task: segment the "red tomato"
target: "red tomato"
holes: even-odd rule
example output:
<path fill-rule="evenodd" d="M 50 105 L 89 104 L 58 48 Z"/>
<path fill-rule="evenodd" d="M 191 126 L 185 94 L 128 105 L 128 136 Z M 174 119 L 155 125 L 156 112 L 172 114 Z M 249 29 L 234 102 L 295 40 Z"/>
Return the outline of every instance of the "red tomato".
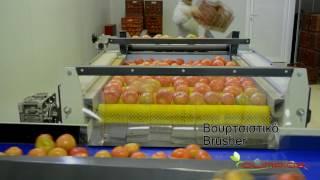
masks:
<path fill-rule="evenodd" d="M 212 64 L 212 66 L 224 66 L 225 65 L 223 61 L 221 60 L 214 60 Z"/>
<path fill-rule="evenodd" d="M 121 96 L 121 98 L 123 102 L 123 103 L 128 104 L 137 104 L 139 97 L 139 95 L 137 91 L 124 91 Z"/>
<path fill-rule="evenodd" d="M 226 82 L 231 81 L 238 81 L 242 80 L 238 77 L 226 77 L 225 80 Z"/>
<path fill-rule="evenodd" d="M 194 91 L 197 92 L 204 94 L 210 91 L 211 91 L 211 90 L 210 86 L 204 83 L 196 83 L 195 86 Z"/>
<path fill-rule="evenodd" d="M 122 82 L 123 83 L 125 83 L 125 77 L 123 76 L 115 76 L 111 79 L 114 80 L 118 80 Z"/>
<path fill-rule="evenodd" d="M 90 156 L 86 153 L 78 153 L 74 155 L 74 157 L 85 158 L 85 157 L 89 157 Z"/>
<path fill-rule="evenodd" d="M 146 62 L 153 63 L 155 60 L 152 58 L 148 59 L 147 58 Z"/>
<path fill-rule="evenodd" d="M 104 90 L 104 102 L 107 104 L 116 104 L 118 103 L 120 98 L 120 94 L 119 91 L 118 91 L 114 89 L 110 89 L 108 90 Z"/>
<path fill-rule="evenodd" d="M 212 91 L 217 92 L 222 92 L 225 86 L 223 85 L 225 84 L 224 80 L 212 80 L 209 85 L 210 86 Z"/>
<path fill-rule="evenodd" d="M 47 154 L 46 150 L 41 148 L 35 148 L 31 150 L 30 150 L 28 154 L 28 156 L 35 157 L 45 157 Z"/>
<path fill-rule="evenodd" d="M 188 104 L 189 100 L 189 97 L 187 93 L 182 91 L 180 92 L 175 92 L 173 95 L 173 99 L 175 104 L 181 105 Z"/>
<path fill-rule="evenodd" d="M 128 86 L 129 85 L 133 82 L 139 79 L 139 77 L 137 76 L 127 76 L 123 78 L 125 78 L 125 82 Z"/>
<path fill-rule="evenodd" d="M 197 154 L 198 154 L 201 149 L 202 148 L 198 145 L 194 144 L 191 144 L 187 146 L 186 149 L 192 158 L 195 158 Z"/>
<path fill-rule="evenodd" d="M 243 82 L 248 80 L 251 81 L 252 79 L 248 77 L 241 77 L 239 78 L 241 83 L 243 83 Z"/>
<path fill-rule="evenodd" d="M 161 83 L 162 87 L 170 87 L 172 84 L 172 78 L 171 78 L 167 76 L 155 76 L 157 77 L 153 78 L 157 80 Z"/>
<path fill-rule="evenodd" d="M 174 82 L 178 80 L 184 80 L 185 78 L 181 76 L 174 76 L 172 79 L 173 83 Z"/>
<path fill-rule="evenodd" d="M 124 147 L 129 153 L 129 155 L 131 155 L 136 152 L 139 152 L 140 150 L 140 145 L 136 143 L 129 143 L 124 146 Z"/>
<path fill-rule="evenodd" d="M 182 148 L 180 148 L 175 150 L 174 150 L 171 155 L 172 158 L 175 159 L 191 159 L 191 156 L 186 149 Z"/>
<path fill-rule="evenodd" d="M 141 64 L 141 66 L 151 66 L 153 64 L 149 62 L 143 62 L 145 63 Z"/>
<path fill-rule="evenodd" d="M 128 86 L 124 88 L 123 87 L 123 92 L 126 91 L 134 91 L 138 92 L 139 90 L 140 89 L 136 86 L 131 85 L 129 86 Z M 120 95 L 121 97 L 121 94 Z"/>
<path fill-rule="evenodd" d="M 153 79 L 152 76 L 142 76 L 140 79 L 142 80 Z"/>
<path fill-rule="evenodd" d="M 23 151 L 18 147 L 14 146 L 15 147 L 11 147 L 6 150 L 5 153 L 6 156 L 22 156 L 23 155 Z"/>
<path fill-rule="evenodd" d="M 255 83 L 251 80 L 245 80 L 247 81 L 243 81 L 241 84 L 244 89 L 248 88 L 249 87 L 255 87 Z"/>
<path fill-rule="evenodd" d="M 234 95 L 235 97 L 239 95 L 243 92 L 242 88 L 239 86 L 228 86 L 224 88 L 223 92 L 226 93 L 230 93 Z"/>
<path fill-rule="evenodd" d="M 142 59 L 136 59 L 135 62 L 137 65 L 145 63 L 144 62 L 144 60 Z"/>
<path fill-rule="evenodd" d="M 110 151 L 105 150 L 101 150 L 97 152 L 94 156 L 94 157 L 99 158 L 111 158 L 112 157 L 110 153 L 108 152 Z"/>
<path fill-rule="evenodd" d="M 195 60 L 197 61 L 194 61 L 192 65 L 194 66 L 202 63 L 201 62 L 200 60 Z"/>
<path fill-rule="evenodd" d="M 215 92 L 210 91 L 206 93 L 204 97 L 205 102 L 208 104 L 212 105 L 216 105 L 220 104 L 222 100 L 221 101 L 221 96 L 220 94 Z"/>
<path fill-rule="evenodd" d="M 161 152 L 156 152 L 156 153 L 152 155 L 152 159 L 167 159 L 168 157 L 166 154 L 166 153 L 159 151 Z"/>
<path fill-rule="evenodd" d="M 157 104 L 171 104 L 173 100 L 173 94 L 170 90 L 166 89 L 160 89 L 156 94 L 156 98 Z"/>
<path fill-rule="evenodd" d="M 199 82 L 202 83 L 209 84 L 210 82 L 210 80 L 208 78 L 204 77 L 203 77 L 199 79 Z"/>
<path fill-rule="evenodd" d="M 181 65 L 185 63 L 185 61 L 184 60 L 179 58 L 179 59 L 176 60 L 176 63 L 179 65 Z"/>
<path fill-rule="evenodd" d="M 187 64 L 190 65 L 192 65 L 194 62 L 194 60 L 189 60 Z"/>
<path fill-rule="evenodd" d="M 195 76 L 190 76 L 186 77 L 187 82 L 188 80 L 189 86 L 193 86 L 198 82 L 200 78 Z"/>
<path fill-rule="evenodd" d="M 208 59 L 205 59 L 201 60 L 201 63 L 205 66 L 211 66 L 212 64 L 212 60 Z"/>
<path fill-rule="evenodd" d="M 122 147 L 123 146 L 119 146 L 114 148 L 113 149 L 111 153 L 112 157 L 119 158 L 127 158 L 129 157 L 129 153 L 126 148 Z"/>
<path fill-rule="evenodd" d="M 217 80 L 225 82 L 226 80 L 227 79 L 223 76 L 212 76 L 207 78 L 209 78 L 209 80 L 214 81 L 212 80 Z"/>
<path fill-rule="evenodd" d="M 156 65 L 161 66 L 169 66 L 171 65 L 166 62 L 161 62 Z"/>
<path fill-rule="evenodd" d="M 174 87 L 176 87 L 182 85 L 187 85 L 188 87 L 188 81 L 183 79 L 179 79 L 179 80 L 174 81 Z"/>
<path fill-rule="evenodd" d="M 228 62 L 227 61 L 226 66 L 232 67 L 234 66 L 238 66 L 238 64 L 236 62 L 232 61 Z"/>
<path fill-rule="evenodd" d="M 112 79 L 112 80 L 107 83 L 110 84 L 117 84 L 122 87 L 123 86 L 123 82 L 121 80 L 117 79 Z"/>
<path fill-rule="evenodd" d="M 169 65 L 171 66 L 172 64 L 176 63 L 176 61 L 171 59 L 167 59 L 163 61 L 165 62 Z"/>
<path fill-rule="evenodd" d="M 204 97 L 204 95 L 198 92 L 193 92 L 192 94 L 191 92 L 189 99 L 189 103 L 193 105 L 201 105 L 205 104 Z"/>
<path fill-rule="evenodd" d="M 135 159 L 146 159 L 147 157 L 147 155 L 142 152 L 137 152 L 133 153 L 130 157 L 130 158 Z"/>
<path fill-rule="evenodd" d="M 236 77 L 230 77 L 226 78 L 225 86 L 241 86 L 240 79 Z"/>
<path fill-rule="evenodd" d="M 216 56 L 215 58 L 216 60 L 220 60 L 225 61 L 225 58 L 222 56 Z"/>
<path fill-rule="evenodd" d="M 183 84 L 175 87 L 175 91 L 178 91 L 176 92 L 180 91 L 184 92 L 188 94 L 189 93 L 189 89 L 188 85 Z"/>
<path fill-rule="evenodd" d="M 49 151 L 48 156 L 51 157 L 60 157 L 67 156 L 68 154 L 66 150 L 63 148 L 57 147 Z"/>
<path fill-rule="evenodd" d="M 72 148 L 69 152 L 69 155 L 74 156 L 76 156 L 78 154 L 87 154 L 88 157 L 89 153 L 87 149 L 82 147 L 74 147 L 76 148 Z"/>
<path fill-rule="evenodd" d="M 234 105 L 236 103 L 235 96 L 233 94 L 229 93 L 223 93 L 222 98 L 222 104 L 227 105 Z"/>
<path fill-rule="evenodd" d="M 56 141 L 56 146 L 64 149 L 67 151 L 69 151 L 75 147 L 77 146 L 76 140 L 75 139 L 72 135 L 68 134 L 64 134 L 60 136 L 59 136 Z"/>
<path fill-rule="evenodd" d="M 123 87 L 121 85 L 113 83 L 108 83 L 104 88 L 104 90 L 114 90 L 118 92 L 120 95 L 122 91 L 122 89 Z"/>
<path fill-rule="evenodd" d="M 200 160 L 212 160 L 212 158 L 210 154 L 206 151 L 204 150 L 200 150 L 195 157 L 195 159 Z"/>

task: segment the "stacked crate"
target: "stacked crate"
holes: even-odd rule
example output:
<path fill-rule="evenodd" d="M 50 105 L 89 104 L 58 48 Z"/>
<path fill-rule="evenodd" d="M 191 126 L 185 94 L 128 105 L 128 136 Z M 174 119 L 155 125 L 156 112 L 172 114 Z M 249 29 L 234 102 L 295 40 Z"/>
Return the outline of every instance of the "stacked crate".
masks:
<path fill-rule="evenodd" d="M 131 36 L 137 35 L 138 37 L 143 30 L 144 26 L 143 22 L 144 4 L 144 0 L 126 0 L 125 7 L 126 7 L 125 11 L 126 15 L 126 17 L 122 18 L 121 24 L 122 26 L 122 30 L 123 30 L 127 31 Z"/>
<path fill-rule="evenodd" d="M 145 9 L 144 13 L 145 21 L 145 27 L 150 35 L 161 34 L 162 34 L 163 28 L 163 2 L 158 0 L 152 0 L 148 1 L 145 1 Z"/>
<path fill-rule="evenodd" d="M 144 0 L 126 0 L 125 7 L 126 5 L 126 12 L 125 10 L 126 16 L 143 16 L 144 10 Z"/>
<path fill-rule="evenodd" d="M 131 37 L 132 36 L 139 36 L 140 34 L 143 30 L 143 16 L 134 16 L 130 17 L 129 16 L 122 18 L 121 22 L 122 26 L 122 29 L 129 33 Z"/>
<path fill-rule="evenodd" d="M 319 75 L 320 71 L 320 14 L 305 14 L 302 19 L 301 25 L 300 40 L 299 46 L 298 59 L 299 63 L 303 64 L 308 70 L 310 84 L 311 83 L 313 84 L 318 82 Z"/>

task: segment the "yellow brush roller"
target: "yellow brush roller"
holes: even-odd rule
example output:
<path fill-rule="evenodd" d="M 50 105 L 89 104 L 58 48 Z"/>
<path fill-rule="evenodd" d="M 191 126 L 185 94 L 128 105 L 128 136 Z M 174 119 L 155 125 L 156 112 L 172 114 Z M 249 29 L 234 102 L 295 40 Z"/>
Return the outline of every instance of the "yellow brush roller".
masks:
<path fill-rule="evenodd" d="M 234 105 L 230 106 L 222 105 L 156 105 L 124 104 L 101 104 L 99 107 L 99 112 L 105 123 L 137 123 L 154 125 L 158 124 L 165 125 L 202 125 L 205 123 L 217 125 L 245 125 L 268 126 L 271 124 L 270 109 L 268 106 L 242 106 Z"/>

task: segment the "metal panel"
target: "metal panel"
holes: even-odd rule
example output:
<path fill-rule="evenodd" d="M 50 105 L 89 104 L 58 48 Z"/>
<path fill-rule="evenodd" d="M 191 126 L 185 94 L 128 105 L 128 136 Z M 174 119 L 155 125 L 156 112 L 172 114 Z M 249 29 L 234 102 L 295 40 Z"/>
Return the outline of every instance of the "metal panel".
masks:
<path fill-rule="evenodd" d="M 157 51 L 155 52 L 162 51 L 168 52 L 172 51 L 176 52 L 178 51 L 183 52 L 190 51 L 188 52 L 203 51 L 217 51 L 228 52 L 230 48 L 226 45 L 213 45 L 203 44 L 199 45 L 191 44 L 184 45 L 180 44 L 174 45 L 162 45 L 164 44 L 158 45 L 160 44 L 155 45 L 147 44 L 149 45 L 144 45 L 138 44 L 140 45 L 129 45 L 128 48 L 129 52 L 134 51 Z M 237 52 L 237 48 L 235 52 L 234 50 L 234 54 L 238 53 Z"/>
<path fill-rule="evenodd" d="M 109 41 L 110 44 L 119 44 L 123 45 L 136 44 L 230 44 L 234 45 L 245 44 L 250 44 L 250 39 L 203 39 L 138 39 L 130 38 L 132 39 L 122 38 L 110 38 Z"/>
<path fill-rule="evenodd" d="M 127 75 L 131 76 L 136 75 L 150 75 L 181 76 L 240 76 L 263 77 L 291 77 L 294 69 L 292 68 L 238 68 L 240 67 L 234 68 L 227 68 L 223 67 L 223 68 L 218 67 L 214 68 L 210 67 L 199 67 L 195 68 L 185 67 L 141 67 L 128 67 L 122 66 L 124 67 L 76 67 L 76 70 L 79 76 L 94 76 L 98 75 L 102 76 L 117 75 Z"/>

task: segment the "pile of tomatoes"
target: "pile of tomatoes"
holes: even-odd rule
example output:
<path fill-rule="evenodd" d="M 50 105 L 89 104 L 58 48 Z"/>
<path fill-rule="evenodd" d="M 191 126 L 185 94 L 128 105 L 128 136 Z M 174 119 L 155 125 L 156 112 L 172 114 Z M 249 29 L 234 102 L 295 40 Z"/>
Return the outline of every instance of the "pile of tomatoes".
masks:
<path fill-rule="evenodd" d="M 77 147 L 76 148 L 77 144 L 75 139 L 72 135 L 68 134 L 65 134 L 60 136 L 54 141 L 53 137 L 51 135 L 47 134 L 42 134 L 37 137 L 35 144 L 35 148 L 30 150 L 28 153 L 28 156 L 35 157 L 58 157 L 71 155 L 72 156 L 82 157 L 86 157 L 88 156 L 88 152 L 85 148 Z M 3 153 L 0 154 L 3 156 L 20 156 L 24 155 L 23 150 L 16 146 L 14 146 L 9 148 Z"/>
<path fill-rule="evenodd" d="M 192 66 L 222 66 L 231 67 L 238 66 L 238 64 L 234 61 L 225 60 L 225 58 L 221 56 L 217 56 L 215 57 L 209 60 L 209 58 L 197 60 L 191 60 L 185 61 L 185 60 L 181 58 L 175 59 L 169 59 L 157 60 L 152 58 L 146 59 L 138 58 L 138 59 L 126 61 L 124 65 L 135 66 Z"/>
<path fill-rule="evenodd" d="M 157 152 L 151 155 L 151 157 L 148 157 L 148 155 L 140 151 L 140 147 L 138 144 L 134 143 L 130 143 L 123 146 L 118 146 L 112 149 L 111 153 L 111 157 L 120 158 L 124 158 L 143 159 L 147 158 L 158 159 L 186 159 L 207 160 L 211 160 L 212 158 L 210 154 L 206 151 L 201 149 L 200 146 L 194 144 L 188 145 L 188 146 L 184 148 L 180 148 L 173 150 L 171 154 L 169 154 L 169 155 L 162 151 Z"/>
<path fill-rule="evenodd" d="M 207 160 L 211 160 L 212 158 L 210 154 L 206 151 L 201 149 L 200 146 L 193 144 L 189 145 L 185 148 L 180 148 L 173 150 L 172 154 L 167 154 L 161 151 L 155 153 L 148 158 L 148 155 L 141 151 L 140 145 L 135 143 L 130 143 L 125 145 L 121 146 L 114 147 L 110 152 L 107 150 L 101 150 L 95 153 L 93 157 L 100 158 L 122 158 L 143 159 L 147 158 L 158 159 L 186 159 Z M 89 152 L 87 148 L 83 147 L 78 147 L 75 139 L 72 135 L 68 134 L 64 134 L 59 137 L 54 141 L 51 135 L 47 134 L 42 134 L 37 137 L 35 144 L 35 148 L 30 150 L 27 155 L 31 157 L 62 157 L 66 156 L 81 157 L 89 157 Z M 22 149 L 16 146 L 8 148 L 5 152 L 0 153 L 1 156 L 6 156 L 15 157 L 25 155 Z"/>
<path fill-rule="evenodd" d="M 182 105 L 262 105 L 267 105 L 267 97 L 265 93 L 258 89 L 256 83 L 252 78 L 244 77 L 219 77 L 209 76 L 205 77 L 195 76 L 189 76 L 185 77 L 181 76 L 115 76 L 105 85 L 103 93 L 104 100 L 106 104 L 116 104 L 120 103 L 129 104 L 162 104 L 167 105 L 171 104 Z M 136 60 L 127 64 L 132 65 L 141 65 L 145 66 L 153 61 L 153 65 L 165 66 L 172 65 L 186 65 L 195 66 L 199 65 L 212 66 L 233 66 L 237 64 L 234 62 L 226 62 L 223 58 L 218 56 L 213 60 L 208 59 L 196 61 L 192 61 L 185 64 L 183 59 L 158 61 L 148 60 Z"/>

